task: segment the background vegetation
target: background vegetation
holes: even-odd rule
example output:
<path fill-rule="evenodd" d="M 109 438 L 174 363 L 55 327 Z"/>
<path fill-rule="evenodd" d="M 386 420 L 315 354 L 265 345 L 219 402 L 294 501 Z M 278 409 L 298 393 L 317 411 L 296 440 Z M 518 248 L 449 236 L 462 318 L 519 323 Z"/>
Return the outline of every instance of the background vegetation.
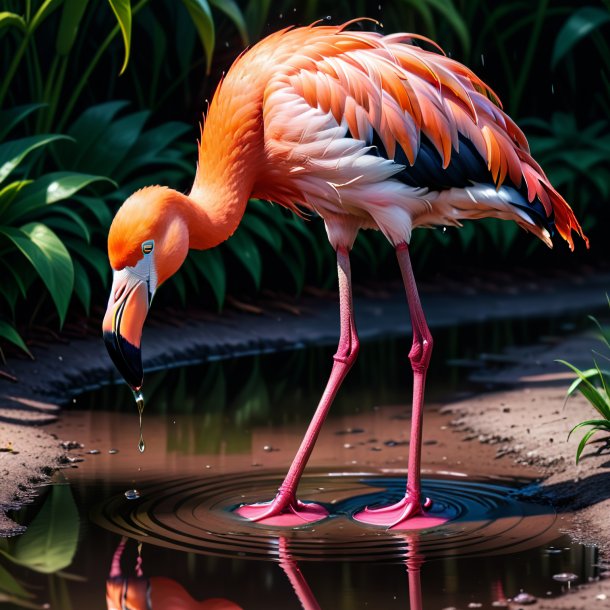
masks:
<path fill-rule="evenodd" d="M 472 67 L 499 95 L 510 114 L 524 127 L 535 155 L 557 187 L 573 205 L 591 238 L 595 258 L 604 250 L 602 232 L 607 221 L 610 178 L 610 1 L 547 0 L 498 2 L 491 0 L 266 1 L 262 0 L 4 0 L 0 12 L 0 354 L 9 343 L 28 353 L 29 336 L 39 328 L 58 328 L 70 317 L 99 314 L 105 303 L 110 276 L 104 240 L 114 211 L 129 194 L 144 184 L 162 183 L 187 192 L 194 174 L 197 135 L 202 112 L 221 75 L 244 48 L 279 27 L 329 18 L 334 24 L 364 14 L 378 19 L 384 26 L 362 23 L 364 28 L 420 32 L 437 40 L 447 53 Z M 335 286 L 333 255 L 319 220 L 304 221 L 268 203 L 252 201 L 241 228 L 225 245 L 211 252 L 193 252 L 180 272 L 160 295 L 222 307 L 226 292 L 278 288 L 298 293 L 306 283 Z M 504 261 L 531 266 L 543 274 L 546 265 L 562 265 L 568 258 L 562 245 L 551 255 L 511 223 L 485 220 L 456 229 L 415 232 L 413 243 L 420 272 L 448 266 L 447 261 L 501 266 Z M 356 278 L 388 274 L 386 259 L 391 252 L 379 235 L 368 233 L 359 238 L 355 250 Z"/>

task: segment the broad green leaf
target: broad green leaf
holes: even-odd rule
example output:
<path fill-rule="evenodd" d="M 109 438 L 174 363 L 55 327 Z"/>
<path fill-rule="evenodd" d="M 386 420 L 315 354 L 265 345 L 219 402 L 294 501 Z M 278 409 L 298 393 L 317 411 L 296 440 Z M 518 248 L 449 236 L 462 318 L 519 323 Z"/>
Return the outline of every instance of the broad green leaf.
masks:
<path fill-rule="evenodd" d="M 57 134 L 40 134 L 6 142 L 0 144 L 0 183 L 2 183 L 27 155 L 33 151 L 54 141 L 63 140 L 70 140 L 68 136 Z"/>
<path fill-rule="evenodd" d="M 120 182 L 123 178 L 136 170 L 151 164 L 160 164 L 163 160 L 159 158 L 159 154 L 173 142 L 192 129 L 185 123 L 172 121 L 163 124 L 158 127 L 148 130 L 140 135 L 131 148 L 128 156 L 125 160 L 117 169 L 116 176 Z M 189 167 L 193 165 L 192 162 Z"/>
<path fill-rule="evenodd" d="M 33 598 L 34 595 L 23 588 L 19 582 L 0 564 L 0 593 L 18 597 L 22 599 Z M 35 608 L 41 608 L 38 604 L 29 606 Z M 0 601 L 4 601 L 4 600 L 0 594 Z M 14 601 L 10 599 L 6 601 Z"/>
<path fill-rule="evenodd" d="M 106 286 L 109 277 L 110 267 L 106 253 L 95 247 L 87 245 L 81 240 L 69 237 L 65 237 L 63 241 L 65 245 L 71 253 L 78 254 L 82 260 L 92 267 L 98 274 L 103 285 Z"/>
<path fill-rule="evenodd" d="M 81 303 L 87 315 L 89 315 L 91 300 L 91 286 L 89 278 L 84 268 L 78 260 L 73 260 L 74 270 L 74 292 Z"/>
<path fill-rule="evenodd" d="M 575 11 L 568 19 L 562 27 L 557 36 L 554 47 L 552 56 L 551 65 L 554 68 L 557 64 L 577 43 L 597 29 L 610 22 L 610 11 L 591 6 L 585 6 Z"/>
<path fill-rule="evenodd" d="M 243 15 L 237 3 L 233 0 L 210 0 L 210 2 L 213 6 L 226 14 L 236 27 L 241 37 L 244 46 L 249 45 L 249 38 L 246 23 Z"/>
<path fill-rule="evenodd" d="M 228 248 L 230 249 L 252 278 L 257 289 L 260 288 L 260 284 L 262 273 L 262 262 L 259 251 L 252 237 L 246 232 L 242 230 L 238 230 L 226 243 Z"/>
<path fill-rule="evenodd" d="M 8 209 L 21 190 L 32 182 L 31 180 L 23 180 L 9 183 L 4 188 L 0 188 L 0 221 L 4 223 L 5 222 L 3 218 L 4 211 Z"/>
<path fill-rule="evenodd" d="M 123 39 L 124 45 L 124 61 L 119 74 L 122 74 L 125 70 L 129 62 L 132 22 L 132 17 L 131 4 L 130 0 L 108 0 L 109 3 L 117 19 Z"/>
<path fill-rule="evenodd" d="M 53 485 L 40 511 L 29 525 L 25 533 L 18 538 L 8 555 L 12 561 L 40 573 L 51 574 L 68 567 L 72 562 L 77 548 L 79 529 L 79 515 L 69 485 Z"/>
<path fill-rule="evenodd" d="M 271 0 L 250 0 L 245 11 L 245 17 L 250 35 L 250 40 L 257 40 L 261 35 L 264 27 L 267 22 L 269 13 L 271 6 Z"/>
<path fill-rule="evenodd" d="M 148 111 L 142 111 L 119 118 L 108 125 L 102 137 L 98 139 L 94 146 L 89 148 L 80 160 L 79 167 L 83 171 L 100 173 L 109 177 L 113 177 L 113 173 L 123 162 L 127 158 L 131 148 L 139 138 L 144 125 L 150 114 Z"/>
<path fill-rule="evenodd" d="M 59 229 L 59 235 L 65 231 L 82 239 L 89 245 L 91 241 L 91 234 L 87 225 L 78 214 L 71 209 L 63 206 L 57 206 L 52 209 L 52 214 L 49 218 L 44 218 L 44 223 L 53 229 Z"/>
<path fill-rule="evenodd" d="M 210 249 L 212 250 L 196 251 L 191 252 L 190 256 L 198 268 L 209 284 L 215 296 L 219 309 L 222 308 L 226 292 L 226 276 L 224 264 L 221 253 L 218 249 Z"/>
<path fill-rule="evenodd" d="M 10 27 L 15 27 L 21 31 L 21 32 L 25 33 L 26 29 L 26 25 L 25 21 L 22 16 L 18 15 L 18 14 L 6 11 L 2 11 L 0 14 L 0 31 L 5 28 Z"/>
<path fill-rule="evenodd" d="M 95 216 L 102 228 L 107 228 L 110 224 L 112 220 L 112 214 L 108 203 L 105 199 L 80 195 L 74 199 L 84 206 Z"/>
<path fill-rule="evenodd" d="M 0 111 L 0 140 L 1 142 L 11 130 L 11 129 L 22 121 L 33 112 L 45 106 L 43 103 L 34 103 L 25 105 L 17 106 L 4 110 Z"/>
<path fill-rule="evenodd" d="M 269 224 L 267 224 L 257 216 L 251 213 L 246 213 L 242 220 L 241 225 L 245 227 L 250 231 L 268 243 L 275 252 L 278 253 L 282 246 L 282 239 L 281 235 L 274 227 Z"/>
<path fill-rule="evenodd" d="M 60 324 L 63 324 L 73 290 L 74 274 L 72 260 L 65 246 L 53 231 L 41 223 L 29 223 L 18 229 L 7 227 L 0 227 L 0 233 L 7 237 L 30 262 L 47 288 L 56 307 L 60 320 Z"/>
<path fill-rule="evenodd" d="M 189 13 L 197 31 L 206 55 L 206 74 L 210 72 L 213 53 L 215 45 L 215 27 L 210 7 L 207 0 L 182 0 L 183 4 Z"/>
<path fill-rule="evenodd" d="M 22 189 L 10 208 L 3 214 L 3 222 L 9 223 L 23 217 L 33 211 L 43 207 L 69 198 L 90 184 L 101 181 L 105 181 L 115 184 L 112 180 L 103 176 L 99 176 L 69 172 L 54 172 L 42 176 Z"/>
<path fill-rule="evenodd" d="M 64 4 L 56 41 L 56 50 L 59 56 L 66 56 L 72 48 L 78 33 L 79 25 L 83 15 L 87 7 L 89 0 L 64 0 Z"/>
<path fill-rule="evenodd" d="M 76 145 L 69 146 L 57 146 L 59 156 L 64 167 L 74 170 L 81 170 L 81 160 L 91 148 L 95 146 L 98 139 L 104 136 L 105 132 L 117 113 L 130 102 L 124 101 L 113 101 L 100 104 L 87 108 L 74 122 L 68 130 L 68 134 L 75 140 Z"/>
<path fill-rule="evenodd" d="M 33 357 L 22 338 L 12 324 L 4 320 L 0 319 L 0 338 L 4 339 L 17 346 L 26 353 L 32 358 Z"/>

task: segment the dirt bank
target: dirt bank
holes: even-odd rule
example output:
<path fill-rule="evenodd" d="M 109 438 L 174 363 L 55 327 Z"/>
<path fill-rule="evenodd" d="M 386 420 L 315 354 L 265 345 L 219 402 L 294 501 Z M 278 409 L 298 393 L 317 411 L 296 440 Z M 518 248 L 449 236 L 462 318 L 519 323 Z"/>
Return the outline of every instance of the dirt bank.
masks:
<path fill-rule="evenodd" d="M 493 444 L 497 448 L 495 459 L 528 465 L 544 478 L 541 494 L 550 499 L 557 510 L 572 513 L 569 533 L 579 541 L 598 545 L 602 556 L 607 559 L 610 551 L 610 452 L 605 445 L 603 434 L 584 451 L 579 464 L 575 465 L 575 454 L 582 432 L 578 432 L 568 441 L 568 433 L 575 424 L 587 419 L 595 419 L 596 412 L 579 394 L 565 402 L 566 388 L 573 376 L 557 359 L 566 359 L 582 368 L 590 368 L 592 364 L 591 349 L 607 352 L 593 335 L 584 335 L 560 341 L 556 345 L 508 352 L 508 356 L 520 360 L 521 364 L 493 372 L 481 372 L 474 377 L 490 386 L 505 386 L 447 406 L 443 409 L 454 416 L 452 424 L 462 435 L 462 442 L 481 442 Z M 557 609 L 606 607 L 610 599 L 610 581 L 603 580 L 583 588 L 577 588 L 563 598 L 541 602 L 536 607 Z"/>

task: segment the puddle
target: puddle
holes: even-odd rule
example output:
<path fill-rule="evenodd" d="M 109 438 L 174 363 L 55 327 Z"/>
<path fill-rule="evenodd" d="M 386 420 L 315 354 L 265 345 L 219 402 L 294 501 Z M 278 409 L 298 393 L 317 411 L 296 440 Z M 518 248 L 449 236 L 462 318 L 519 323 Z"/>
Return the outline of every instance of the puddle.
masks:
<path fill-rule="evenodd" d="M 433 511 L 452 517 L 446 525 L 419 531 L 390 531 L 357 523 L 351 516 L 364 507 L 396 501 L 404 492 L 409 429 L 407 341 L 389 340 L 365 343 L 323 429 L 300 487 L 300 498 L 321 503 L 330 511 L 327 520 L 290 530 L 245 522 L 230 510 L 242 503 L 272 498 L 293 456 L 329 370 L 331 349 L 322 348 L 214 363 L 152 374 L 147 378 L 146 452 L 138 451 L 139 417 L 127 388 L 110 386 L 82 395 L 50 430 L 64 440 L 75 440 L 85 446 L 70 450 L 71 457 L 85 459 L 59 472 L 57 484 L 46 489 L 36 503 L 13 516 L 30 527 L 24 536 L 0 541 L 0 607 L 119 609 L 122 598 L 132 608 L 263 609 L 423 609 L 496 607 L 523 591 L 538 598 L 557 596 L 598 575 L 596 548 L 573 543 L 561 533 L 567 516 L 556 514 L 549 505 L 533 503 L 522 491 L 536 486 L 528 471 L 508 457 L 495 459 L 498 447 L 479 443 L 451 430 L 450 417 L 438 412 L 443 397 L 470 392 L 463 369 L 445 364 L 451 358 L 469 358 L 513 344 L 556 331 L 551 320 L 533 329 L 520 322 L 507 338 L 505 324 L 486 325 L 437 333 L 434 357 L 424 423 L 423 492 L 435 500 Z M 578 578 L 569 584 L 552 578 L 565 572 Z"/>

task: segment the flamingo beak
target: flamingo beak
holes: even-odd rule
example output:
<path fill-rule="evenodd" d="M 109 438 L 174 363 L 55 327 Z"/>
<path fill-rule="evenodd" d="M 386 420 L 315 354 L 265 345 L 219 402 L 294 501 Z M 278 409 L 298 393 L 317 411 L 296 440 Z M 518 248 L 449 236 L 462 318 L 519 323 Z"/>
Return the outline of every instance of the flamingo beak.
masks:
<path fill-rule="evenodd" d="M 148 312 L 151 298 L 149 283 L 130 268 L 114 272 L 113 284 L 106 313 L 103 322 L 103 337 L 109 354 L 113 362 L 127 383 L 134 391 L 140 389 L 143 383 L 143 372 L 141 352 L 141 338 L 144 322 Z"/>

